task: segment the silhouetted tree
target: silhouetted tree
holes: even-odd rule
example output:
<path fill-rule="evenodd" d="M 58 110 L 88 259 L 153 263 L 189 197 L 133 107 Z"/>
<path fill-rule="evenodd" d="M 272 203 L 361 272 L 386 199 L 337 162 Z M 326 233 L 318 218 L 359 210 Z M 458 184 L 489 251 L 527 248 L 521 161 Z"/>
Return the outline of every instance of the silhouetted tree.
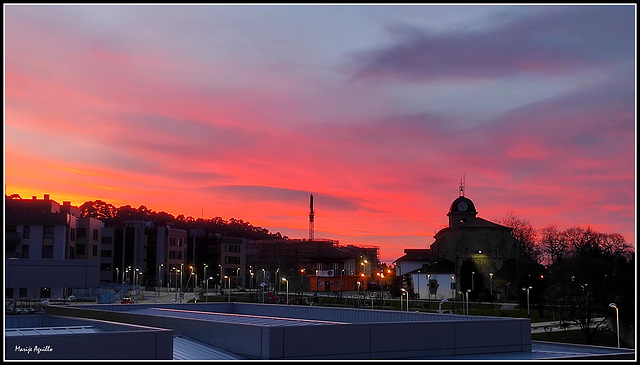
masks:
<path fill-rule="evenodd" d="M 536 244 L 536 231 L 528 220 L 521 218 L 515 216 L 513 212 L 510 212 L 507 216 L 499 220 L 498 223 L 512 229 L 511 235 L 520 243 L 520 254 L 525 258 L 532 260 L 537 260 L 539 255 Z"/>
<path fill-rule="evenodd" d="M 608 304 L 617 300 L 621 302 L 633 292 L 624 287 L 624 283 L 634 282 L 635 276 L 629 274 L 625 269 L 629 262 L 628 258 L 630 246 L 618 235 L 612 236 L 599 233 L 590 228 L 571 227 L 561 232 L 554 228 L 548 229 L 542 235 L 547 241 L 554 243 L 547 246 L 549 257 L 553 258 L 549 267 L 549 280 L 553 283 L 549 288 L 546 295 L 551 303 L 555 304 L 564 319 L 578 324 L 585 337 L 586 344 L 591 344 L 598 328 L 604 323 L 594 319 L 610 315 Z"/>
<path fill-rule="evenodd" d="M 79 207 L 81 216 L 94 218 L 109 223 L 115 220 L 117 216 L 118 210 L 115 206 L 100 200 L 93 201 L 88 201 L 83 204 Z"/>

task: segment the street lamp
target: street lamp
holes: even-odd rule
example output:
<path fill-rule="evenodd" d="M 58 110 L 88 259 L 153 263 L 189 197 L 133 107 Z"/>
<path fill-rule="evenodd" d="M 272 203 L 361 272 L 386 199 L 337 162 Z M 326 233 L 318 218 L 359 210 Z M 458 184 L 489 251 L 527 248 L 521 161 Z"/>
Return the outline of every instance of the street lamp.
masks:
<path fill-rule="evenodd" d="M 184 292 L 183 291 L 183 286 L 182 288 L 183 280 L 182 275 L 184 263 L 181 263 L 180 278 L 180 293 Z M 182 299 L 181 297 L 181 301 L 182 303 Z"/>
<path fill-rule="evenodd" d="M 469 294 L 471 291 L 471 289 L 467 289 L 466 294 L 466 314 L 469 315 Z"/>
<path fill-rule="evenodd" d="M 456 295 L 455 288 L 455 277 L 453 274 L 451 277 L 451 282 L 452 300 L 452 313 L 455 313 L 455 299 Z"/>
<path fill-rule="evenodd" d="M 178 291 L 178 277 L 177 279 L 178 273 L 180 273 L 180 277 L 182 278 L 182 273 L 181 271 L 183 270 L 177 269 L 176 272 L 176 291 Z M 180 287 L 180 293 L 182 289 Z"/>
<path fill-rule="evenodd" d="M 159 287 L 162 287 L 161 270 L 161 269 L 163 266 L 163 264 L 160 264 L 158 267 L 158 272 L 157 283 Z"/>
<path fill-rule="evenodd" d="M 475 290 L 474 285 L 474 276 L 475 272 L 473 271 L 471 272 L 472 276 L 471 289 L 474 290 Z"/>
<path fill-rule="evenodd" d="M 213 277 L 210 277 L 206 279 L 206 285 L 205 298 L 205 302 L 209 301 L 208 300 L 208 281 L 213 279 Z"/>
<path fill-rule="evenodd" d="M 362 283 L 361 288 L 362 286 L 362 290 L 363 306 L 367 305 L 366 304 L 366 296 L 365 292 L 366 288 L 365 275 L 364 271 L 362 274 L 361 272 Z M 360 298 L 358 296 L 358 304 Z"/>
<path fill-rule="evenodd" d="M 225 275 L 224 278 L 224 279 L 228 279 L 228 302 L 230 302 L 230 277 L 229 277 Z"/>
<path fill-rule="evenodd" d="M 206 264 L 202 265 L 204 266 L 203 271 L 204 269 L 204 273 L 203 280 L 207 280 L 208 279 L 207 272 L 208 265 Z"/>
<path fill-rule="evenodd" d="M 617 305 L 614 303 L 610 303 L 609 306 L 610 307 L 614 308 L 616 311 L 616 324 L 617 340 L 618 348 L 620 348 L 620 342 L 619 323 L 618 309 Z"/>
<path fill-rule="evenodd" d="M 493 302 L 492 286 L 492 278 L 494 274 L 493 273 L 489 273 L 490 281 L 490 295 L 492 299 Z"/>
<path fill-rule="evenodd" d="M 175 266 L 174 268 L 173 266 L 172 271 L 174 271 L 175 275 L 175 279 L 174 281 L 177 289 L 177 270 Z"/>
<path fill-rule="evenodd" d="M 358 308 L 360 307 L 359 293 L 361 284 L 360 281 L 357 281 L 357 293 L 356 297 Z M 401 311 L 402 309 L 402 297 L 401 299 Z M 402 290 L 404 290 L 403 288 Z"/>
<path fill-rule="evenodd" d="M 431 274 L 427 274 L 427 278 L 428 278 L 427 282 L 427 286 L 428 302 L 428 309 L 430 312 L 430 298 L 431 294 L 430 279 Z"/>
<path fill-rule="evenodd" d="M 439 313 L 442 314 L 442 310 L 441 308 L 443 303 L 448 303 L 448 301 L 445 297 L 444 299 L 442 299 L 439 305 Z"/>
<path fill-rule="evenodd" d="M 401 294 L 400 309 L 402 312 L 402 296 L 407 295 L 406 304 L 407 308 L 407 312 L 409 309 L 409 305 L 408 292 L 403 288 L 401 288 Z"/>
<path fill-rule="evenodd" d="M 289 297 L 288 280 L 285 278 L 280 279 L 284 282 L 286 282 L 286 302 L 288 306 L 289 303 Z"/>
<path fill-rule="evenodd" d="M 529 297 L 530 289 L 532 289 L 532 287 L 530 286 L 526 288 L 522 288 L 522 290 L 527 292 L 527 314 L 529 318 L 530 316 L 530 312 Z"/>

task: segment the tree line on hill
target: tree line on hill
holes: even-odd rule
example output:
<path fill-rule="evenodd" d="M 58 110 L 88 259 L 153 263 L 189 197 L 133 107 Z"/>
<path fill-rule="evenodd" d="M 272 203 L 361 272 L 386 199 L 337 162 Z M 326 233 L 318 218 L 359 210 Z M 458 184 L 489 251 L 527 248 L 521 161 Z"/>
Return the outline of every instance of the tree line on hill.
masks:
<path fill-rule="evenodd" d="M 99 200 L 85 202 L 79 207 L 81 216 L 94 218 L 102 221 L 108 225 L 121 224 L 128 220 L 133 220 L 152 221 L 157 224 L 160 223 L 171 223 L 173 227 L 186 230 L 198 228 L 206 230 L 207 232 L 220 233 L 224 235 L 245 238 L 254 240 L 271 239 L 288 239 L 279 232 L 275 233 L 271 233 L 268 229 L 254 226 L 250 222 L 239 219 L 231 218 L 227 221 L 220 217 L 208 218 L 195 218 L 191 216 L 186 216 L 182 214 L 175 216 L 164 211 L 157 212 L 150 209 L 144 205 L 135 208 L 129 205 L 117 207 L 112 204 Z"/>

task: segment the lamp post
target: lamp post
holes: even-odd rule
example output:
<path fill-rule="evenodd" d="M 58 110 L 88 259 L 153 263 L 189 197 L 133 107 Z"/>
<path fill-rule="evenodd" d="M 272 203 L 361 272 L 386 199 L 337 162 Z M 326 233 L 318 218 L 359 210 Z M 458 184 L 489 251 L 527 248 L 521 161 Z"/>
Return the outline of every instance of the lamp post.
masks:
<path fill-rule="evenodd" d="M 361 288 L 362 286 L 363 307 L 366 306 L 366 296 L 365 292 L 366 288 L 365 279 L 365 272 L 361 273 L 362 283 Z M 358 296 L 358 303 L 360 298 Z"/>
<path fill-rule="evenodd" d="M 400 309 L 402 312 L 402 297 L 405 295 L 407 295 L 406 303 L 407 311 L 409 310 L 409 304 L 408 293 L 403 287 L 401 290 L 401 294 Z"/>
<path fill-rule="evenodd" d="M 174 283 L 176 286 L 177 289 L 177 270 L 175 266 L 174 268 L 173 266 L 172 271 L 174 271 L 175 277 Z"/>
<path fill-rule="evenodd" d="M 493 273 L 489 273 L 490 281 L 490 293 L 491 299 L 493 302 L 492 281 Z"/>
<path fill-rule="evenodd" d="M 430 312 L 430 298 L 431 294 L 430 285 L 430 274 L 427 274 L 427 278 L 428 278 L 427 282 L 427 286 L 428 302 L 428 309 Z"/>
<path fill-rule="evenodd" d="M 223 282 L 222 269 L 222 265 L 220 264 L 218 264 L 219 270 L 220 271 L 219 278 L 220 291 L 222 294 Z"/>
<path fill-rule="evenodd" d="M 193 276 L 195 280 L 197 277 L 198 276 L 194 277 L 194 266 L 191 265 L 189 266 L 190 272 L 186 287 L 185 289 L 188 290 L 188 284 L 192 278 Z M 194 291 L 195 293 L 195 282 L 193 287 Z"/>
<path fill-rule="evenodd" d="M 240 269 L 239 266 L 236 270 L 236 287 L 240 286 L 239 285 L 240 278 L 239 273 Z"/>
<path fill-rule="evenodd" d="M 183 282 L 183 278 L 182 275 L 184 263 L 181 263 L 180 276 L 180 293 L 184 292 L 183 291 L 183 287 L 182 286 Z M 182 303 L 182 299 L 181 297 L 181 301 Z"/>
<path fill-rule="evenodd" d="M 530 295 L 529 297 L 530 292 L 530 288 L 531 289 L 533 288 L 530 286 L 526 288 L 522 288 L 523 291 L 526 291 L 527 295 L 527 314 L 529 318 L 530 316 L 530 305 L 529 301 Z"/>
<path fill-rule="evenodd" d="M 182 281 L 182 270 L 178 269 L 176 271 L 176 291 L 178 291 L 178 273 L 180 273 L 180 281 Z M 180 293 L 182 292 L 182 288 L 180 286 Z"/>
<path fill-rule="evenodd" d="M 230 302 L 230 277 L 229 277 L 225 275 L 224 278 L 224 279 L 228 279 L 228 302 Z"/>
<path fill-rule="evenodd" d="M 204 264 L 203 267 L 204 273 L 203 280 L 207 280 L 208 279 L 207 272 L 208 265 L 206 264 Z"/>
<path fill-rule="evenodd" d="M 474 276 L 475 272 L 473 270 L 471 273 L 472 275 L 471 290 L 475 290 L 474 285 Z"/>
<path fill-rule="evenodd" d="M 286 302 L 288 306 L 289 304 L 289 297 L 288 280 L 285 278 L 280 279 L 284 282 L 286 282 Z"/>
<path fill-rule="evenodd" d="M 455 277 L 453 274 L 451 277 L 451 282 L 452 300 L 452 313 L 455 313 L 455 299 L 456 295 L 455 288 Z"/>
<path fill-rule="evenodd" d="M 359 293 L 361 284 L 360 281 L 357 281 L 357 293 L 356 298 L 358 307 L 359 309 L 360 304 L 359 297 Z M 401 311 L 402 309 L 402 297 L 401 299 Z M 402 290 L 404 290 L 403 288 Z"/>
<path fill-rule="evenodd" d="M 160 287 L 162 287 L 161 271 L 162 271 L 163 264 L 161 264 L 158 266 L 158 270 L 157 285 Z"/>
<path fill-rule="evenodd" d="M 619 323 L 618 306 L 614 303 L 610 303 L 609 306 L 610 307 L 614 308 L 616 311 L 616 325 L 617 339 L 617 343 L 619 349 L 620 347 L 620 342 Z"/>
<path fill-rule="evenodd" d="M 213 277 L 210 277 L 206 279 L 206 285 L 205 298 L 205 302 L 209 301 L 208 300 L 208 281 L 211 279 L 213 279 Z"/>
<path fill-rule="evenodd" d="M 471 289 L 467 289 L 466 294 L 466 314 L 469 315 L 469 294 L 471 291 Z"/>
<path fill-rule="evenodd" d="M 445 297 L 444 299 L 442 299 L 439 305 L 439 313 L 442 314 L 442 310 L 441 308 L 443 303 L 448 303 L 448 301 Z"/>

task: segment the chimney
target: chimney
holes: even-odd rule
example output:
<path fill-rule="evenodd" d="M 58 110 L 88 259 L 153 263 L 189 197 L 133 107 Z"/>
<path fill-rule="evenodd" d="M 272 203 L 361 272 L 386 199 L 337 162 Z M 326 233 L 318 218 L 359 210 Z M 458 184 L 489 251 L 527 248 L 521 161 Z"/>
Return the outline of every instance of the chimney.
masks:
<path fill-rule="evenodd" d="M 37 196 L 32 196 L 32 200 L 37 200 Z"/>
<path fill-rule="evenodd" d="M 49 200 L 50 195 L 48 194 L 44 194 L 44 200 L 47 201 Z"/>

